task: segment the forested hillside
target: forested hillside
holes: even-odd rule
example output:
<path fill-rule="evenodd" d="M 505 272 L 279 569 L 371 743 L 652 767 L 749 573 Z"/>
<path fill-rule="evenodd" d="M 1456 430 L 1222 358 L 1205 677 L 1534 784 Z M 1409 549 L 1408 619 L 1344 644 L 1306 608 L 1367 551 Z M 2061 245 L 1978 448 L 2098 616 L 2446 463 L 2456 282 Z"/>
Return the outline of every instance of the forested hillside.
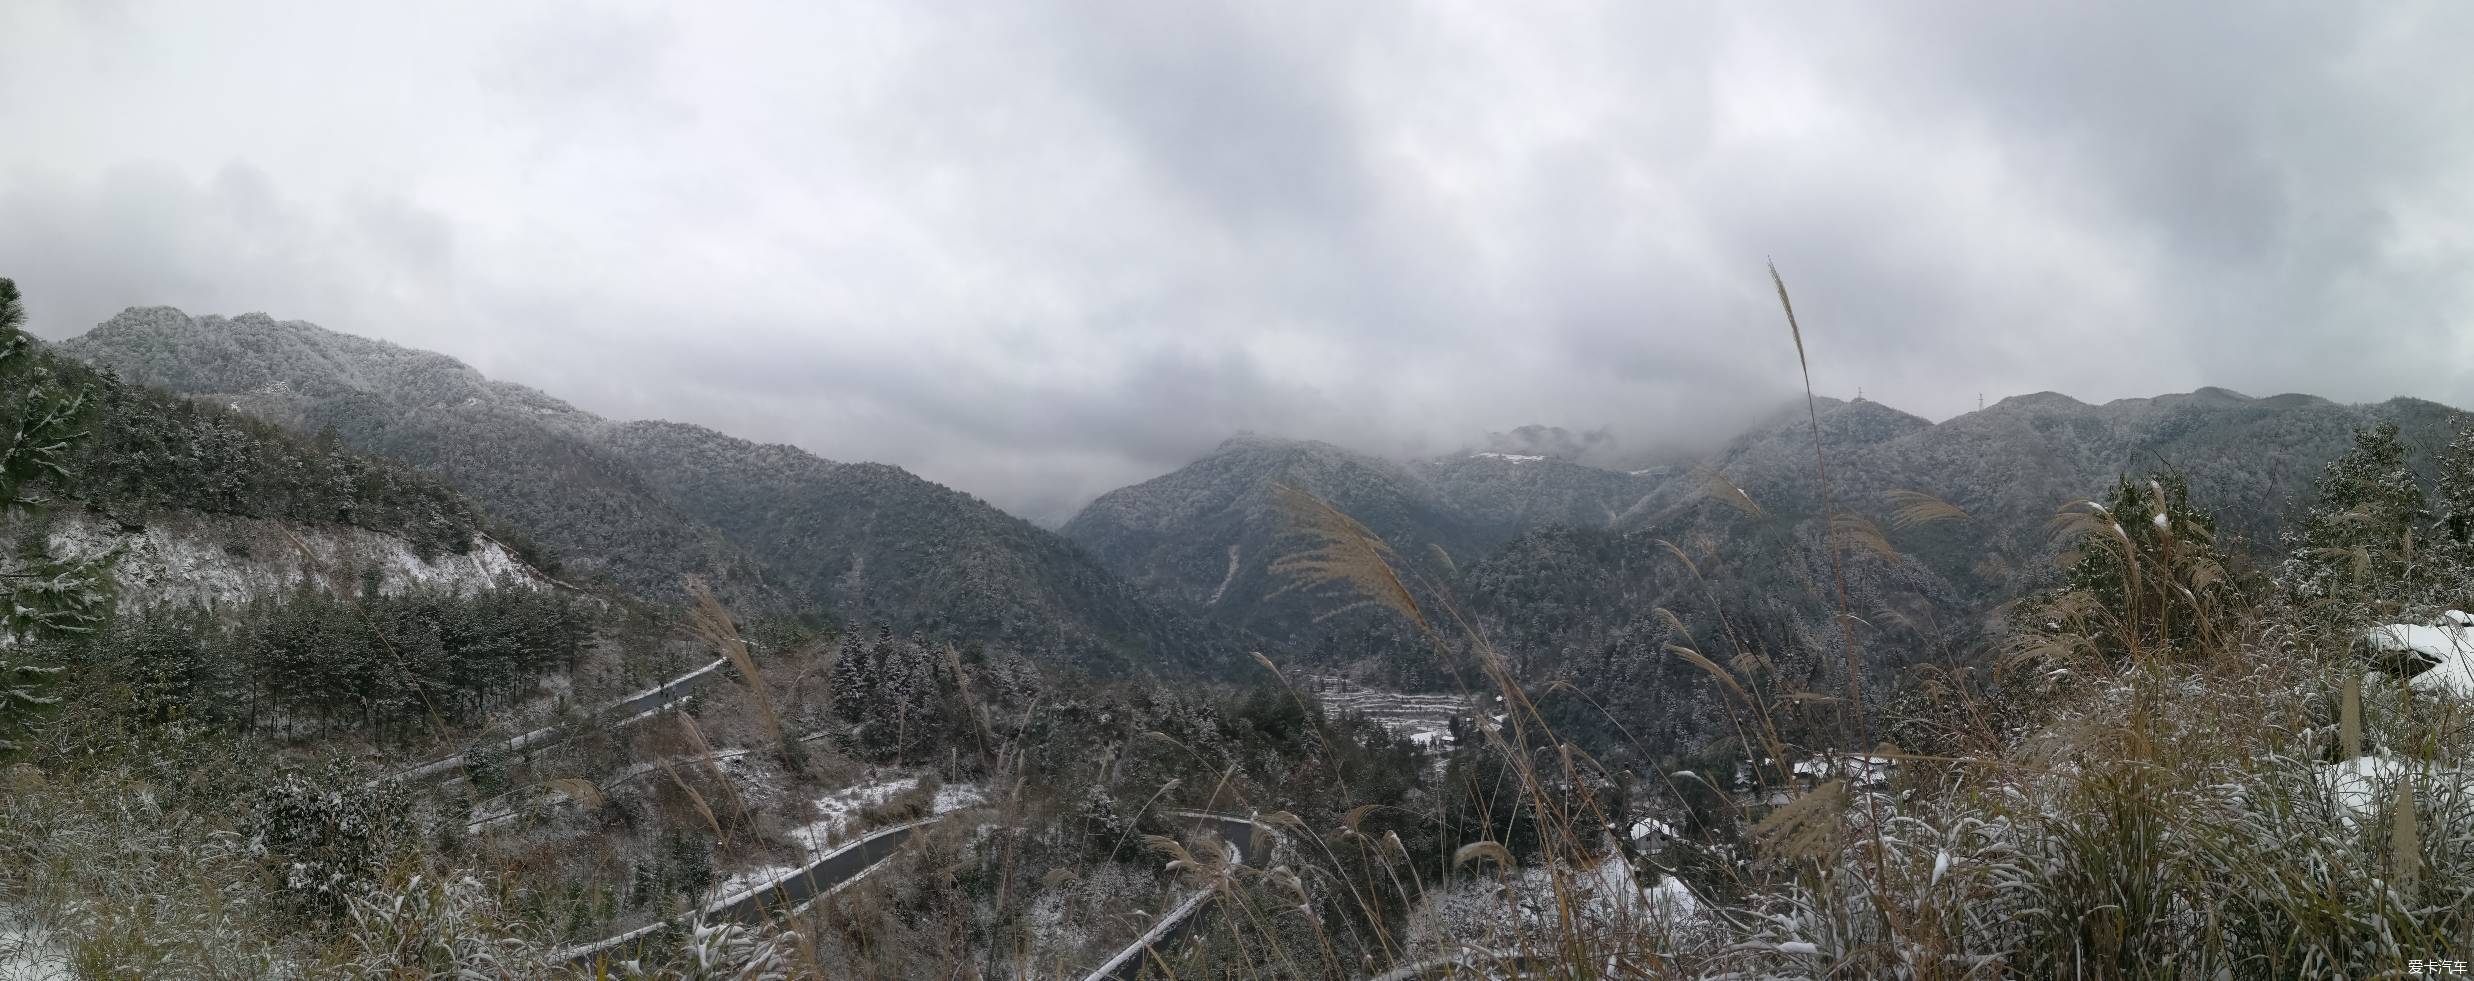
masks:
<path fill-rule="evenodd" d="M 1668 642 L 1757 651 L 1777 664 L 1784 682 L 1823 692 L 1844 685 L 1829 537 L 1836 534 L 1860 660 L 1884 687 L 1915 666 L 1989 663 L 2005 630 L 2005 604 L 2056 581 L 2071 542 L 2053 533 L 2056 513 L 2106 494 L 2122 473 L 2178 473 L 2208 514 L 2236 571 L 2282 553 L 2291 516 L 2321 468 L 2351 447 L 2355 429 L 2392 421 L 2426 482 L 2436 474 L 2436 454 L 2467 417 L 2455 410 L 2410 398 L 2359 408 L 2303 396 L 2254 399 L 2214 389 L 2186 395 L 2088 405 L 2052 394 L 2015 398 L 1936 425 L 1869 402 L 1823 403 L 1820 416 L 1836 524 L 1824 520 L 1808 422 L 1793 419 L 1744 435 L 1695 469 L 1665 481 L 1612 529 L 1559 529 L 1528 534 L 1471 568 L 1460 584 L 1499 644 L 1518 654 L 1539 684 L 1560 676 L 1610 704 L 1613 721 L 1643 733 L 1671 732 L 1687 744 L 1721 727 L 1707 676 L 1665 655 Z M 1574 717 L 1609 722 L 1608 714 L 1576 706 Z M 1660 610 L 1677 616 L 1686 632 L 1678 638 Z"/>
<path fill-rule="evenodd" d="M 467 493 L 553 548 L 569 578 L 601 579 L 638 594 L 672 594 L 683 576 L 698 575 L 757 609 L 782 610 L 789 601 L 773 594 L 743 550 L 685 515 L 632 468 L 593 440 L 602 421 L 531 389 L 492 382 L 450 358 L 257 315 L 195 320 L 170 307 L 132 308 L 93 331 L 60 344 L 63 351 L 137 381 L 376 455 L 406 463 Z"/>
<path fill-rule="evenodd" d="M 2260 970 L 2376 962 L 2465 935 L 2467 820 L 2453 713 L 2474 554 L 2474 429 L 2453 409 L 2405 399 L 2370 407 L 2214 392 L 2094 406 L 2034 395 L 1938 424 L 1861 400 L 1756 427 L 1700 461 L 1614 471 L 1555 439 L 1399 464 L 1324 445 L 1243 436 L 1189 468 L 1103 497 L 1071 530 L 1145 579 L 1118 578 L 1067 540 L 888 465 L 843 464 L 674 422 L 610 423 L 438 360 L 270 321 L 238 330 L 290 373 L 229 362 L 256 389 L 165 395 L 18 343 L 0 365 L 23 434 L 0 461 L 20 543 L 0 702 L 0 826 L 0 960 L 172 975 L 383 976 L 408 970 L 546 976 L 1076 977 L 1111 963 L 1136 976 L 1413 977 L 1483 964 L 1789 974 L 1819 957 L 1887 974 L 1907 953 L 2040 975 L 2136 959 Z M 427 473 L 351 453 L 356 437 L 451 476 L 565 446 L 528 481 L 581 468 L 632 515 L 721 550 L 569 563 L 614 590 L 580 597 L 498 544 L 519 539 Z M 2228 930 L 2110 920 L 2123 869 L 2138 869 L 2154 903 L 2205 910 Z M 681 611 L 631 577 L 701 568 L 786 616 L 746 613 L 693 586 Z M 1300 640 L 1254 665 L 1202 616 Z M 1168 677 L 1128 653 L 1164 649 L 1237 684 Z M 216 348 L 218 323 L 163 322 L 144 335 Z M 2283 878 L 2275 847 L 2343 871 Z M 2358 919 L 2323 916 L 2333 897 L 2383 893 Z M 626 521 L 573 520 L 550 535 L 625 534 Z M 2110 925 L 2093 947 L 2068 939 L 2090 918 Z"/>
<path fill-rule="evenodd" d="M 1525 531 L 1547 528 L 1598 528 L 1610 526 L 1627 513 L 1670 472 L 1665 468 L 1629 472 L 1610 470 L 1551 455 L 1480 451 L 1413 461 L 1409 469 L 1432 488 L 1448 510 L 1499 543 Z"/>
<path fill-rule="evenodd" d="M 234 515 L 306 524 L 339 524 L 397 536 L 428 552 L 468 550 L 486 523 L 465 501 L 432 478 L 348 451 L 334 439 L 305 439 L 226 408 L 179 398 L 38 348 L 25 354 L 57 393 L 83 398 L 77 425 L 86 437 L 71 441 L 57 471 L 46 482 L 53 494 L 134 530 L 151 516 L 168 512 Z"/>
<path fill-rule="evenodd" d="M 15 548 L 7 570 L 13 607 L 33 615 L 11 618 L 32 658 L 112 662 L 131 684 L 117 693 L 143 713 L 241 726 L 347 724 L 397 737 L 431 720 L 468 724 L 509 703 L 543 672 L 573 667 L 587 638 L 587 614 L 523 559 L 525 537 L 485 518 L 465 499 L 415 470 L 348 451 L 332 438 L 307 439 L 234 411 L 137 385 L 36 345 L 15 331 L 15 287 L 0 279 L 0 389 L 12 429 L 4 525 Z M 68 654 L 49 653 L 45 645 L 66 639 L 92 642 Z"/>
<path fill-rule="evenodd" d="M 1272 565 L 1299 546 L 1276 489 L 1285 484 L 1332 502 L 1383 537 L 1408 566 L 1438 575 L 1465 556 L 1479 554 L 1500 540 L 1453 513 L 1432 490 L 1399 465 L 1322 443 L 1242 436 L 1225 441 L 1214 453 L 1169 475 L 1103 495 L 1064 526 L 1063 534 L 1136 583 L 1168 599 L 1271 636 L 1295 640 L 1315 635 L 1320 613 L 1313 597 L 1285 589 Z"/>
<path fill-rule="evenodd" d="M 887 466 L 834 463 L 786 446 L 759 446 L 694 426 L 607 421 L 530 389 L 489 380 L 454 359 L 258 315 L 193 318 L 169 308 L 131 309 L 61 348 L 130 377 L 410 464 L 505 515 L 558 555 L 568 576 L 605 579 L 635 595 L 670 601 L 689 575 L 708 579 L 732 603 L 753 612 L 886 625 L 962 642 L 994 644 L 1083 664 L 1147 670 L 1228 669 L 1243 646 L 1229 631 L 1154 602 L 1058 538 L 979 501 Z"/>
<path fill-rule="evenodd" d="M 1163 595 L 1311 647 L 1319 660 L 1394 684 L 1447 685 L 1450 668 L 1384 618 L 1353 614 L 1318 622 L 1326 611 L 1270 570 L 1303 547 L 1272 489 L 1285 482 L 1331 502 L 1389 543 L 1405 570 L 1458 594 L 1527 680 L 1545 687 L 1562 678 L 1601 704 L 1576 709 L 1574 730 L 1655 752 L 1709 736 L 1724 724 L 1705 674 L 1666 655 L 1666 644 L 1745 645 L 1778 663 L 1784 679 L 1825 691 L 1844 673 L 1835 623 L 1834 539 L 1865 669 L 1889 685 L 1914 665 L 1982 662 L 2001 633 L 2004 604 L 2053 581 L 2066 545 L 2046 531 L 2058 509 L 2102 495 L 2123 472 L 2178 473 L 2217 524 L 2237 565 L 2278 551 L 2291 504 L 2360 427 L 2389 420 L 2425 475 L 2464 414 L 2416 399 L 2353 407 L 2303 395 L 2256 399 L 2215 388 L 2090 406 L 2053 393 L 2019 396 L 1938 424 L 1867 400 L 1816 403 L 1831 497 L 1825 512 L 1806 413 L 1780 413 L 1700 459 L 1624 472 L 1578 462 L 1606 457 L 1568 434 L 1533 427 L 1488 449 L 1398 465 L 1326 445 L 1244 436 L 1177 472 L 1103 496 L 1064 529 L 1114 568 Z"/>
<path fill-rule="evenodd" d="M 888 465 L 826 461 L 793 446 L 756 444 L 702 428 L 675 423 L 643 422 L 612 426 L 602 436 L 604 446 L 630 462 L 689 515 L 745 547 L 783 591 L 821 604 L 853 622 L 890 625 L 931 636 L 988 644 L 1114 670 L 1228 672 L 1238 668 L 1242 652 L 1234 634 L 1147 597 L 1060 537 L 976 499 Z"/>

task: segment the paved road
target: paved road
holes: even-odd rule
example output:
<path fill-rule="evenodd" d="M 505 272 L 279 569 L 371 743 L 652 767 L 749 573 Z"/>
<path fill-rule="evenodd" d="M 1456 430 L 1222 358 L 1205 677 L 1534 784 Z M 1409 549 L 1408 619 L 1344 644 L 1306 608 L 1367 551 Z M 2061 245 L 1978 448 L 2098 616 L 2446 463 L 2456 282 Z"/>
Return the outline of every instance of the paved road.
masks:
<path fill-rule="evenodd" d="M 615 719 L 617 725 L 625 725 L 670 707 L 718 675 L 728 659 L 718 659 L 711 663 L 649 689 L 606 704 L 590 713 L 592 719 Z M 372 786 L 387 780 L 413 784 L 446 777 L 462 770 L 467 754 L 460 753 L 371 781 Z M 516 736 L 495 745 L 501 751 L 511 753 L 536 750 L 560 743 L 573 732 L 569 726 L 549 726 Z"/>
<path fill-rule="evenodd" d="M 796 873 L 708 908 L 706 919 L 753 924 L 796 912 L 813 899 L 831 891 L 891 857 L 909 842 L 914 832 L 937 822 L 933 817 L 877 831 L 833 851 Z"/>
<path fill-rule="evenodd" d="M 466 834 L 478 835 L 492 827 L 514 822 L 527 814 L 530 808 L 522 804 L 510 803 L 503 808 L 477 814 L 467 823 Z M 751 748 L 735 747 L 703 755 L 669 760 L 668 765 L 683 768 L 722 762 L 747 756 L 759 751 Z M 605 794 L 619 785 L 648 775 L 661 769 L 662 763 L 643 763 L 631 768 L 597 786 Z M 572 798 L 564 792 L 553 791 L 546 795 L 540 807 L 570 802 Z"/>
<path fill-rule="evenodd" d="M 662 921 L 610 938 L 563 952 L 558 957 L 572 963 L 588 962 L 596 958 L 629 959 L 639 955 L 643 946 L 668 927 L 682 925 L 690 919 L 751 924 L 794 913 L 819 896 L 825 895 L 893 857 L 915 832 L 938 822 L 939 818 L 933 817 L 878 830 L 825 854 L 810 865 L 757 888 L 716 901 L 701 910 L 698 917 Z"/>
<path fill-rule="evenodd" d="M 725 921 L 751 924 L 790 914 L 894 857 L 918 830 L 936 824 L 939 818 L 928 818 L 880 830 L 834 850 L 804 868 L 755 889 L 714 902 L 700 913 L 705 922 Z M 1174 942 L 1195 923 L 1195 915 L 1216 893 L 1208 890 L 1194 896 L 1154 924 L 1150 932 L 1091 974 L 1089 978 L 1122 981 L 1138 974 L 1150 948 Z M 561 953 L 562 960 L 585 963 L 599 957 L 622 959 L 635 956 L 644 944 L 679 921 L 665 921 Z M 1246 817 L 1183 812 L 1174 814 L 1216 834 L 1229 843 L 1239 865 L 1261 857 L 1251 854 L 1256 823 Z"/>

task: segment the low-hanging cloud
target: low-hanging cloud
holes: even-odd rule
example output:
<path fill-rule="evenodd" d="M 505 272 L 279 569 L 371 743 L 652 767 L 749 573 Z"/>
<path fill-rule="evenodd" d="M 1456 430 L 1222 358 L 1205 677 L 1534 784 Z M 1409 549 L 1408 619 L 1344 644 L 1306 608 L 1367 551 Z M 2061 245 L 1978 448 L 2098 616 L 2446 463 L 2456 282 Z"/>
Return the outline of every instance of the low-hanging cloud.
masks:
<path fill-rule="evenodd" d="M 1104 489 L 1171 469 L 1240 429 L 1330 440 L 1384 453 L 1438 452 L 1525 422 L 1611 429 L 1632 446 L 1690 445 L 1777 403 L 1798 381 L 1762 263 L 1774 258 L 1796 293 L 1824 393 L 1867 396 L 1938 419 L 2004 395 L 2053 388 L 2095 401 L 2213 385 L 2369 400 L 2405 393 L 2463 404 L 2474 199 L 2474 77 L 2452 48 L 2474 16 L 2456 5 L 2269 5 L 2215 13 L 2133 4 L 2017 8 L 1977 5 L 1310 4 L 294 4 L 34 1 L 0 8 L 0 270 L 22 282 L 38 333 L 69 336 L 132 304 L 271 314 L 442 351 L 612 416 L 679 418 L 840 458 L 891 461 L 1050 522 Z"/>

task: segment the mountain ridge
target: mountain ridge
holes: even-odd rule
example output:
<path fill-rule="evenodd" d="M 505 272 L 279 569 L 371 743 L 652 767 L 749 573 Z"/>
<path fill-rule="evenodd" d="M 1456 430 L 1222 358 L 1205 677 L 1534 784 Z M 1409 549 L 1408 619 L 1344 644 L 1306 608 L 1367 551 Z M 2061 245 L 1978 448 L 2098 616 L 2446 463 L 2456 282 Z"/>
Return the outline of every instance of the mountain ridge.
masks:
<path fill-rule="evenodd" d="M 2039 580 L 2059 552 L 2040 532 L 2056 506 L 2100 494 L 2115 477 L 2164 465 L 2192 480 L 2193 500 L 2224 513 L 2223 532 L 2262 546 L 2276 542 L 2290 501 L 2306 494 L 2319 466 L 2345 450 L 2354 428 L 2396 420 L 2425 462 L 2467 417 L 2458 409 L 2411 397 L 2358 406 L 2295 393 L 2257 399 L 2223 387 L 2090 404 L 2053 391 L 2015 396 L 1938 423 L 1871 400 L 1820 398 L 1782 411 L 1691 462 L 1624 472 L 1542 454 L 1466 451 L 1395 465 L 1408 482 L 1346 482 L 1339 495 L 1374 501 L 1372 521 L 1343 499 L 1331 501 L 1392 543 L 1412 568 L 1475 591 L 1470 600 L 1501 622 L 1561 627 L 1506 630 L 1505 641 L 1562 650 L 1586 646 L 1632 612 L 1685 602 L 1684 582 L 1640 572 L 1675 542 L 1708 572 L 1727 570 L 1751 583 L 1731 598 L 1744 605 L 1789 610 L 1809 634 L 1820 606 L 1808 597 L 1780 606 L 1779 588 L 1805 593 L 1825 572 L 1821 484 L 1814 478 L 1813 426 L 1821 429 L 1832 510 L 1877 527 L 1897 558 L 1862 574 L 1874 581 L 1857 591 L 1886 605 L 1922 596 L 1970 621 Z M 1229 466 L 1225 460 L 1290 444 L 1356 461 L 1369 474 L 1393 463 L 1328 445 L 1248 434 L 1169 474 L 1104 495 L 1063 529 L 1124 576 L 1245 623 L 1283 585 L 1251 572 L 1277 557 L 1256 554 L 1281 538 L 1278 514 L 1211 504 L 1260 498 L 1272 470 Z M 1891 491 L 1930 493 L 1963 509 L 1970 519 L 1943 527 L 1896 529 Z M 1286 611 L 1265 629 L 1314 645 L 1333 633 Z M 1982 623 L 1945 624 L 1940 640 L 1963 647 L 1990 635 Z M 1456 541 L 1449 563 L 1424 563 L 1427 542 Z M 1803 564 L 1791 573 L 1766 572 L 1763 563 Z M 1561 582 L 1563 596 L 1523 581 Z M 1606 592 L 1582 579 L 1633 585 Z M 1333 498 L 1310 478 L 1302 488 Z M 1630 543 L 1593 545 L 1591 535 Z M 1423 516 L 1410 503 L 1441 507 Z"/>
<path fill-rule="evenodd" d="M 495 381 L 451 357 L 262 315 L 192 317 L 172 307 L 132 308 L 59 348 L 127 376 L 403 461 L 475 496 L 562 553 L 568 567 L 641 595 L 672 597 L 685 577 L 706 578 L 736 607 L 758 614 L 834 617 L 964 641 L 1049 652 L 1083 666 L 1176 671 L 1199 665 L 1225 670 L 1244 644 L 1227 631 L 1156 605 L 1065 541 L 975 498 L 887 465 L 838 463 L 785 444 L 756 444 L 687 423 L 609 420 L 527 387 Z M 843 575 L 827 575 L 820 562 L 844 562 Z"/>

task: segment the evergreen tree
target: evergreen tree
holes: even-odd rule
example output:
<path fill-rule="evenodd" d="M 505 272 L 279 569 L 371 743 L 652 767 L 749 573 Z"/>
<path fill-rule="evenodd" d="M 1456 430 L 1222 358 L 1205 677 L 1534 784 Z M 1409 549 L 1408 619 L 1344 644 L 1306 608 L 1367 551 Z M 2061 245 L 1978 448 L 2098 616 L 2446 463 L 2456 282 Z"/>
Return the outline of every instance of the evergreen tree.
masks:
<path fill-rule="evenodd" d="M 2279 585 L 2286 600 L 2324 626 L 2355 625 L 2419 600 L 2431 581 L 2431 519 L 2422 490 L 2406 461 L 2406 449 L 2393 422 L 2354 433 L 2354 448 L 2326 467 L 2318 482 L 2316 500 L 2288 541 L 2290 554 L 2280 572 Z"/>
<path fill-rule="evenodd" d="M 0 277 L 0 434 L 0 509 L 19 512 L 42 508 L 46 503 L 36 485 L 70 477 L 65 464 L 72 446 L 85 434 L 75 427 L 85 408 L 85 392 L 55 393 L 50 369 L 36 360 L 23 330 L 24 314 L 20 293 L 12 280 Z M 108 559 L 64 560 L 50 555 L 38 538 L 0 564 L 0 639 L 27 641 L 55 635 L 92 633 L 109 610 L 103 577 Z M 57 697 L 46 693 L 59 670 L 0 657 L 0 754 L 13 752 L 35 718 L 57 706 Z"/>
<path fill-rule="evenodd" d="M 2434 562 L 2444 591 L 2439 599 L 2452 605 L 2464 603 L 2469 580 L 2474 580 L 2474 424 L 2458 432 L 2442 456 L 2438 473 L 2439 517 L 2433 543 Z"/>
<path fill-rule="evenodd" d="M 881 635 L 872 643 L 862 643 L 846 635 L 840 646 L 830 677 L 832 706 L 836 718 L 845 725 L 859 728 L 871 712 L 886 640 Z"/>
<path fill-rule="evenodd" d="M 406 843 L 411 829 L 410 808 L 401 785 L 391 781 L 373 782 L 332 764 L 318 772 L 286 771 L 257 792 L 248 822 L 247 848 L 276 869 L 282 897 L 298 912 L 319 916 L 342 916 L 352 897 L 372 892 L 382 881 L 390 858 Z"/>

